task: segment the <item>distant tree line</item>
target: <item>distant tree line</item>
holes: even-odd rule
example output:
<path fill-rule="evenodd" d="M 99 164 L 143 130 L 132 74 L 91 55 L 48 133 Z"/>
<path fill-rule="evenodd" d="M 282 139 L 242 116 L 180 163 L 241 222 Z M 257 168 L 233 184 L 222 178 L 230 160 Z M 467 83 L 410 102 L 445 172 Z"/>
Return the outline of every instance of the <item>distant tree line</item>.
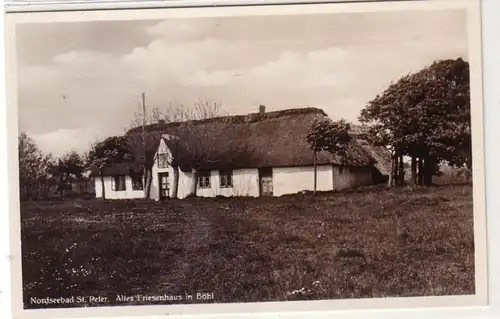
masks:
<path fill-rule="evenodd" d="M 20 200 L 29 200 L 46 199 L 53 195 L 57 195 L 62 198 L 67 191 L 71 190 L 72 183 L 84 179 L 85 161 L 84 156 L 72 151 L 60 157 L 53 157 L 52 154 L 46 154 L 40 150 L 35 141 L 23 132 L 18 138 L 19 172 Z"/>

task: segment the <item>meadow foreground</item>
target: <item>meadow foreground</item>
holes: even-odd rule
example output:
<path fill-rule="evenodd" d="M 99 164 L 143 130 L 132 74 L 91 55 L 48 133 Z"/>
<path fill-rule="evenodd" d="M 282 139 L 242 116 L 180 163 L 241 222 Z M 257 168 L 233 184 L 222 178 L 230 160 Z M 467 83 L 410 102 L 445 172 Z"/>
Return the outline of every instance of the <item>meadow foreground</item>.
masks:
<path fill-rule="evenodd" d="M 474 293 L 474 254 L 472 185 L 449 185 L 416 189 L 406 188 L 371 188 L 349 192 L 285 196 L 278 198 L 196 198 L 155 202 L 142 200 L 128 201 L 73 200 L 46 202 L 23 202 L 21 206 L 24 300 L 25 308 L 42 308 L 48 305 L 34 303 L 33 298 L 83 297 L 79 302 L 62 305 L 67 306 L 146 304 L 139 296 L 169 296 L 170 300 L 150 298 L 147 304 L 162 304 L 194 302 L 243 302 L 402 296 L 457 295 Z M 195 296 L 191 301 L 185 301 L 186 294 Z"/>

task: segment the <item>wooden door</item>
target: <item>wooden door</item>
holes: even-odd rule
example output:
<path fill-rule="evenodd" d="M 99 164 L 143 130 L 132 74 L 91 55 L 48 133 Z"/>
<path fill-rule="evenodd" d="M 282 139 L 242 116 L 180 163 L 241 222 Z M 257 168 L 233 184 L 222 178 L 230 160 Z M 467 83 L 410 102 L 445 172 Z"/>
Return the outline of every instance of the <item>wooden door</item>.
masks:
<path fill-rule="evenodd" d="M 159 187 L 159 196 L 160 200 L 162 199 L 169 198 L 169 176 L 168 172 L 164 172 L 162 173 L 158 173 Z"/>
<path fill-rule="evenodd" d="M 260 195 L 263 196 L 272 196 L 273 194 L 273 177 L 272 168 L 261 168 L 263 169 L 259 169 L 259 181 Z"/>

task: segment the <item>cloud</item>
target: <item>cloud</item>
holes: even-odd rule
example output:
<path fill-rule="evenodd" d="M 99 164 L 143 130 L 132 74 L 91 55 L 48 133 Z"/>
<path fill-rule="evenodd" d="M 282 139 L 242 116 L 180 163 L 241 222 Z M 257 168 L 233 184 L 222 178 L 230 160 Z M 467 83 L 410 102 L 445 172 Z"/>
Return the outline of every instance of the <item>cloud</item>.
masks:
<path fill-rule="evenodd" d="M 80 128 L 76 129 L 61 129 L 41 134 L 30 132 L 25 132 L 37 142 L 38 147 L 46 152 L 51 154 L 56 157 L 59 157 L 72 150 L 80 151 L 89 149 L 90 143 L 95 141 L 100 136 L 94 132 L 94 129 L 90 128 Z"/>
<path fill-rule="evenodd" d="M 207 87 L 230 85 L 242 85 L 275 88 L 294 88 L 298 90 L 308 90 L 315 87 L 330 87 L 333 93 L 337 88 L 351 94 L 356 90 L 363 95 L 364 87 L 381 90 L 390 82 L 411 72 L 415 72 L 428 65 L 437 59 L 442 59 L 460 57 L 467 58 L 467 46 L 465 41 L 443 41 L 443 39 L 403 39 L 398 46 L 389 50 L 383 45 L 376 45 L 341 47 L 329 47 L 324 49 L 302 53 L 291 51 L 284 51 L 276 59 L 260 65 L 242 68 L 208 71 L 204 68 L 182 82 L 185 85 Z M 229 55 L 221 58 L 230 59 Z M 369 94 L 377 94 L 372 90 Z"/>
<path fill-rule="evenodd" d="M 276 59 L 263 64 L 246 68 L 241 68 L 225 70 L 218 70 L 211 72 L 204 70 L 199 71 L 191 77 L 181 82 L 186 85 L 197 86 L 220 86 L 232 83 L 240 83 L 244 82 L 248 84 L 261 85 L 273 87 L 293 87 L 301 89 L 305 89 L 318 86 L 333 86 L 337 85 L 343 81 L 335 72 L 335 65 L 344 61 L 348 57 L 349 49 L 334 47 L 318 51 L 314 51 L 307 53 L 299 53 L 292 51 L 284 51 Z"/>
<path fill-rule="evenodd" d="M 163 83 L 173 82 L 184 85 L 188 85 L 191 81 L 191 77 L 200 72 L 211 72 L 230 69 L 236 67 L 257 65 L 266 61 L 257 55 L 251 58 L 248 57 L 251 47 L 251 43 L 239 42 L 228 42 L 223 40 L 211 38 L 205 38 L 205 39 L 181 43 L 172 43 L 164 39 L 157 39 L 151 42 L 148 46 L 136 48 L 129 53 L 121 57 L 119 62 L 125 68 L 131 71 L 136 77 L 149 82 L 168 81 Z"/>
<path fill-rule="evenodd" d="M 71 52 L 66 52 L 55 56 L 52 61 L 56 64 L 67 65 L 78 66 L 82 65 L 87 66 L 94 64 L 96 62 L 100 62 L 111 59 L 112 55 L 104 53 L 97 52 L 91 51 L 69 51 Z"/>
<path fill-rule="evenodd" d="M 164 21 L 146 29 L 146 34 L 152 37 L 147 45 L 139 44 L 123 53 L 88 48 L 84 50 L 71 49 L 59 51 L 48 63 L 39 65 L 25 64 L 18 67 L 20 118 L 20 127 L 36 136 L 47 149 L 61 149 L 75 146 L 84 147 L 95 138 L 89 127 L 95 128 L 97 135 L 119 134 L 130 122 L 140 100 L 140 92 L 148 92 L 148 107 L 160 107 L 173 99 L 185 104 L 204 96 L 220 101 L 233 113 L 246 113 L 260 103 L 271 109 L 305 106 L 321 106 L 332 118 L 342 114 L 353 122 L 366 102 L 385 89 L 389 83 L 410 72 L 414 72 L 438 59 L 461 57 L 467 58 L 467 39 L 462 20 L 453 20 L 452 15 L 436 15 L 429 21 L 415 13 L 405 25 L 400 15 L 392 15 L 393 23 L 382 23 L 380 18 L 359 19 L 335 18 L 313 18 L 319 22 L 305 29 L 304 23 L 292 23 L 284 17 L 280 18 L 279 31 L 271 33 L 273 23 L 263 18 L 253 25 L 238 19 L 220 21 L 216 20 L 186 20 Z M 241 26 L 252 27 L 243 33 Z M 351 32 L 337 31 L 350 27 Z M 298 37 L 293 30 L 302 33 Z"/>

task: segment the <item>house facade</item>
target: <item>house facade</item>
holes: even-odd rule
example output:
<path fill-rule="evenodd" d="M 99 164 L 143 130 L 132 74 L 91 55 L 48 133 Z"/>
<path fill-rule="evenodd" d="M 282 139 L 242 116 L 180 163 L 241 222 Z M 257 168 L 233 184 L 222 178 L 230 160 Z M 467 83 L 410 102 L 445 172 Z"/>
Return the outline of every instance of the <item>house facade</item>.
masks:
<path fill-rule="evenodd" d="M 135 199 L 144 198 L 145 194 L 142 186 L 140 187 L 134 187 L 133 181 L 131 177 L 127 175 L 116 175 L 112 176 L 104 176 L 104 181 L 105 199 Z M 97 199 L 102 197 L 102 189 L 103 187 L 100 178 L 95 178 L 95 191 Z"/>
<path fill-rule="evenodd" d="M 150 198 L 157 200 L 173 198 L 185 198 L 195 189 L 198 197 L 245 197 L 278 196 L 314 190 L 315 171 L 313 154 L 305 139 L 312 121 L 327 116 L 321 109 L 296 109 L 265 113 L 262 108 L 260 113 L 243 116 L 225 117 L 224 121 L 216 120 L 208 120 L 187 124 L 172 124 L 157 128 L 158 140 L 152 170 Z M 325 152 L 316 154 L 316 190 L 321 191 L 341 190 L 378 183 L 382 177 L 387 175 L 387 163 L 381 163 L 387 157 L 386 150 L 377 149 L 354 135 L 345 156 L 341 157 Z M 142 177 L 135 173 L 127 174 L 127 172 L 141 172 L 136 168 L 119 168 L 117 166 L 105 172 L 104 182 L 107 199 L 143 198 Z M 100 197 L 101 184 L 100 179 L 96 178 L 96 196 Z"/>
<path fill-rule="evenodd" d="M 245 197 L 278 196 L 314 190 L 314 166 L 289 167 L 235 168 L 209 169 L 201 170 L 196 173 L 196 196 L 203 197 L 214 197 L 218 196 L 231 197 Z M 317 191 L 341 190 L 360 186 L 373 184 L 372 168 L 370 166 L 364 167 L 349 167 L 329 164 L 329 165 L 317 165 Z M 158 200 L 174 197 L 174 169 L 169 163 L 172 156 L 164 140 L 162 138 L 158 151 L 153 169 L 153 176 L 151 192 L 151 198 Z M 189 195 L 194 181 L 192 172 L 179 171 L 177 198 L 184 198 Z"/>
<path fill-rule="evenodd" d="M 145 197 L 143 186 L 141 171 L 142 169 L 138 164 L 131 167 L 125 163 L 118 163 L 105 168 L 104 171 L 103 178 L 96 172 L 92 172 L 92 176 L 94 180 L 94 185 L 95 193 L 97 198 L 102 198 L 104 187 L 104 194 L 106 199 L 139 199 Z M 131 170 L 138 174 L 130 174 Z"/>

